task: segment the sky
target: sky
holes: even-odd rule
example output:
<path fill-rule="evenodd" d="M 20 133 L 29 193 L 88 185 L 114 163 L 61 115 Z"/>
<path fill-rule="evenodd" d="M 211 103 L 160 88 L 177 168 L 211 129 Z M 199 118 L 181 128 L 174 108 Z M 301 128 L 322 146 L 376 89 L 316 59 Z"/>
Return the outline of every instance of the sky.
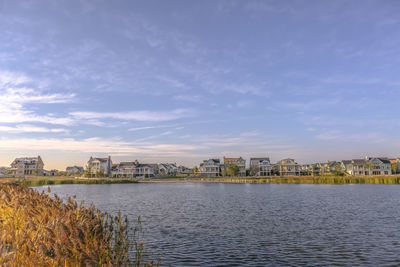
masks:
<path fill-rule="evenodd" d="M 108 1 L 104 0 L 24 1 L 0 0 L 0 166 L 8 166 L 15 157 L 41 155 L 47 169 L 63 169 L 71 165 L 83 166 L 90 156 L 101 157 L 111 155 L 114 162 L 138 160 L 142 162 L 174 162 L 191 167 L 208 158 L 269 156 L 272 162 L 285 158 L 294 158 L 299 164 L 376 156 L 400 157 L 400 1 L 315 1 L 255 1 L 215 0 L 193 1 Z"/>

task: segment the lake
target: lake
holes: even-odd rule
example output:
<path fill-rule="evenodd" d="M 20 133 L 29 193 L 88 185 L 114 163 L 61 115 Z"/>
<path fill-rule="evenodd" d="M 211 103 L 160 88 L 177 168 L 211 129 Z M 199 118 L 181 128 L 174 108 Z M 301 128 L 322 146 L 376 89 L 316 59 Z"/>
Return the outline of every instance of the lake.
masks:
<path fill-rule="evenodd" d="M 114 214 L 119 210 L 133 222 L 141 215 L 146 253 L 154 260 L 161 259 L 161 266 L 333 266 L 400 265 L 400 185 L 295 185 L 273 184 L 217 184 L 195 183 L 158 183 L 151 184 L 75 185 L 63 185 L 51 186 L 52 192 L 63 198 L 75 194 L 78 201 L 83 200 L 88 204 L 93 203 L 97 208 Z"/>

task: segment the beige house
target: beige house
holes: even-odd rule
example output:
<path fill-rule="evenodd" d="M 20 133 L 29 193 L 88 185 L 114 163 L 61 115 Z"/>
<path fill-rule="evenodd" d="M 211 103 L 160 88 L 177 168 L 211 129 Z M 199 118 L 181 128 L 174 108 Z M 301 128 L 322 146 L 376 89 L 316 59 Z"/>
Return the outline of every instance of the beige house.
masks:
<path fill-rule="evenodd" d="M 289 159 L 284 159 L 278 162 L 275 166 L 276 171 L 278 172 L 280 176 L 298 176 L 300 175 L 301 167 L 298 163 L 296 163 L 294 159 L 291 159 L 287 158 Z"/>
<path fill-rule="evenodd" d="M 395 166 L 393 170 L 392 168 L 392 175 L 393 174 L 397 173 L 396 174 L 400 173 L 400 158 L 395 158 L 397 159 L 390 159 L 391 164 Z M 396 172 L 393 173 L 393 171 L 394 171 Z"/>
<path fill-rule="evenodd" d="M 10 175 L 18 177 L 27 176 L 42 176 L 43 172 L 44 164 L 40 156 L 36 156 L 38 157 L 26 157 L 16 158 L 11 164 L 11 168 L 9 169 Z"/>
<path fill-rule="evenodd" d="M 228 166 L 232 164 L 238 166 L 239 169 L 238 176 L 246 176 L 246 159 L 245 161 L 242 157 L 236 158 L 228 158 L 224 157 L 224 163 L 223 165 L 226 170 Z"/>

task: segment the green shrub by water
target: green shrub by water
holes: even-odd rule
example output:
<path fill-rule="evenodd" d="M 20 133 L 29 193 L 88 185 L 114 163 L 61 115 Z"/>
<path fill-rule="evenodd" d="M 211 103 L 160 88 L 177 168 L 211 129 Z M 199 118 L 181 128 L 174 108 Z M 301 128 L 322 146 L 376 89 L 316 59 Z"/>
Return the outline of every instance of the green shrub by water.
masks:
<path fill-rule="evenodd" d="M 41 186 L 50 185 L 73 184 L 117 184 L 134 183 L 138 183 L 138 181 L 137 180 L 129 179 L 82 179 L 60 178 L 25 178 L 23 179 L 16 179 L 16 181 L 26 186 Z"/>

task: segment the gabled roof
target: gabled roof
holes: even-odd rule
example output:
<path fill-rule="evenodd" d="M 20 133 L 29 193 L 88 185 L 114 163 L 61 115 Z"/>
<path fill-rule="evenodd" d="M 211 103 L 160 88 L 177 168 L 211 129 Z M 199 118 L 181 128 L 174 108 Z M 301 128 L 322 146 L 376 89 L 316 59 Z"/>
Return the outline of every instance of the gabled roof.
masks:
<path fill-rule="evenodd" d="M 386 164 L 390 164 L 391 163 L 389 159 L 388 161 L 388 158 L 378 158 L 382 163 Z"/>
<path fill-rule="evenodd" d="M 342 163 L 346 165 L 349 164 L 353 163 L 352 162 L 351 160 L 342 160 Z"/>
<path fill-rule="evenodd" d="M 363 164 L 367 163 L 366 162 L 366 160 L 364 159 L 353 159 L 352 161 L 353 163 L 358 165 Z"/>
<path fill-rule="evenodd" d="M 250 161 L 255 160 L 261 160 L 259 161 L 263 160 L 267 160 L 270 161 L 270 158 L 268 157 L 257 157 L 255 158 L 250 158 Z"/>
<path fill-rule="evenodd" d="M 214 163 L 218 163 L 219 164 L 220 163 L 220 159 L 207 159 L 209 160 L 204 160 L 203 163 L 205 163 L 211 161 Z"/>

